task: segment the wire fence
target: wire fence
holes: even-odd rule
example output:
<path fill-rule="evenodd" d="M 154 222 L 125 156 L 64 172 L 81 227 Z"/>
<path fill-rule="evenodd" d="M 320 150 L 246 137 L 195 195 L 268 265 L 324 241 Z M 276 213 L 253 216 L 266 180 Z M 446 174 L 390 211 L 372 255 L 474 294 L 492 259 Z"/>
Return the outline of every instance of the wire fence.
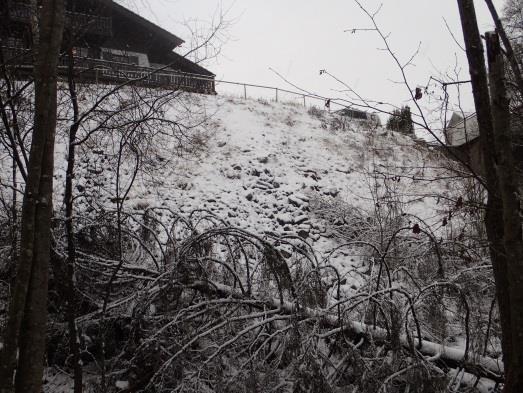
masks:
<path fill-rule="evenodd" d="M 343 114 L 344 118 L 348 118 L 358 121 L 369 121 L 373 124 L 378 125 L 382 124 L 381 118 L 376 111 L 366 111 L 339 99 L 325 97 L 318 95 L 284 89 L 270 86 L 220 80 L 214 80 L 217 94 L 226 94 L 245 99 L 254 99 L 285 103 L 289 103 L 306 107 L 315 107 L 333 112 L 344 109 Z M 434 141 L 413 135 L 413 140 L 417 143 L 430 148 L 441 148 L 440 144 Z"/>
<path fill-rule="evenodd" d="M 219 93 L 225 93 L 246 99 L 250 98 L 257 99 L 263 99 L 276 102 L 291 103 L 305 107 L 315 106 L 333 110 L 345 108 L 346 106 L 323 96 L 302 92 L 289 90 L 271 86 L 221 80 L 215 80 L 216 91 Z"/>
<path fill-rule="evenodd" d="M 275 102 L 288 103 L 305 107 L 313 107 L 331 112 L 335 112 L 343 110 L 343 117 L 358 121 L 370 121 L 374 124 L 381 124 L 381 119 L 376 111 L 368 111 L 343 99 L 325 97 L 317 94 L 313 94 L 303 91 L 294 91 L 277 87 L 222 80 L 215 80 L 215 89 L 218 94 L 227 94 L 246 99 L 252 99 L 265 100 Z"/>

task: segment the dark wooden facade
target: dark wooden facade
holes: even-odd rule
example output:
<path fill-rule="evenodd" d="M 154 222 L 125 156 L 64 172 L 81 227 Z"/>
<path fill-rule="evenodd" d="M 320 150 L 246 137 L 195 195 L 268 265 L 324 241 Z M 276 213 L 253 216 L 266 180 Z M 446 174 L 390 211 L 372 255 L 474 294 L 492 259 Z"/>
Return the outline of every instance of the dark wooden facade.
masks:
<path fill-rule="evenodd" d="M 60 71 L 65 74 L 69 58 L 68 53 L 73 55 L 76 77 L 87 82 L 119 83 L 130 80 L 143 85 L 179 89 L 209 94 L 215 94 L 214 74 L 195 63 L 179 55 L 173 51 L 183 40 L 111 0 L 67 0 L 66 25 Z M 33 11 L 26 0 L 0 0 L 0 23 L 1 54 L 0 63 L 4 63 L 22 75 L 31 73 L 33 61 L 31 46 L 30 22 Z"/>

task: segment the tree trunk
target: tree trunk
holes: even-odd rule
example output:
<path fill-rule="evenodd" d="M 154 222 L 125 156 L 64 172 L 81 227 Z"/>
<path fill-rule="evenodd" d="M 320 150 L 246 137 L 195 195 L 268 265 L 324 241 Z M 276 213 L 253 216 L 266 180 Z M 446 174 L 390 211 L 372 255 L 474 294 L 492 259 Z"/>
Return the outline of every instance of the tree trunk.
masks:
<path fill-rule="evenodd" d="M 40 393 L 42 388 L 43 365 L 46 333 L 48 270 L 50 250 L 50 235 L 51 229 L 54 140 L 56 125 L 57 88 L 56 84 L 56 70 L 64 23 L 64 0 L 42 0 L 40 11 L 39 39 L 36 45 L 37 52 L 34 70 L 35 82 L 35 119 L 22 212 L 21 233 L 21 247 L 17 270 L 16 281 L 10 304 L 8 322 L 4 338 L 4 346 L 1 358 L 0 373 L 0 392 L 9 392 L 13 390 L 13 375 L 16 368 L 16 392 Z"/>
<path fill-rule="evenodd" d="M 502 22 L 500 18 L 494 5 L 492 0 L 485 0 L 485 1 L 490 12 L 496 27 L 496 29 L 502 41 L 505 48 L 505 54 L 508 60 L 516 81 L 517 86 L 522 95 L 523 93 L 523 79 L 519 65 L 516 57 L 510 40 L 506 33 Z"/>
<path fill-rule="evenodd" d="M 74 282 L 76 255 L 76 245 L 74 237 L 74 223 L 73 219 L 74 209 L 73 183 L 75 166 L 75 157 L 76 137 L 79 126 L 79 109 L 75 83 L 74 78 L 74 59 L 72 51 L 72 44 L 68 49 L 68 84 L 73 110 L 73 123 L 70 127 L 69 132 L 69 140 L 64 199 L 65 213 L 65 225 L 67 244 L 67 254 L 64 291 L 66 306 L 66 317 L 69 330 L 70 350 L 73 357 L 74 383 L 74 393 L 81 393 L 83 389 L 83 377 L 79 343 L 78 332 L 75 321 L 76 317 L 76 290 Z"/>
<path fill-rule="evenodd" d="M 505 392 L 523 392 L 523 255 L 523 244 L 520 202 L 511 133 L 510 109 L 507 94 L 504 61 L 497 32 L 486 33 L 487 50 L 489 69 L 489 77 L 491 93 L 491 104 L 493 120 L 497 163 L 497 170 L 504 211 L 503 215 L 504 223 L 504 243 L 507 261 L 507 271 L 509 279 L 508 289 L 510 301 L 511 329 L 511 354 L 510 365 L 507 370 Z"/>
<path fill-rule="evenodd" d="M 457 0 L 468 60 L 480 137 L 488 197 L 485 222 L 489 244 L 490 254 L 493 267 L 502 331 L 502 346 L 505 371 L 510 370 L 512 349 L 511 316 L 507 259 L 504 248 L 504 240 L 503 205 L 499 192 L 499 182 L 497 177 L 495 161 L 496 155 L 494 144 L 494 134 L 487 77 L 483 47 L 478 27 L 473 0 Z"/>

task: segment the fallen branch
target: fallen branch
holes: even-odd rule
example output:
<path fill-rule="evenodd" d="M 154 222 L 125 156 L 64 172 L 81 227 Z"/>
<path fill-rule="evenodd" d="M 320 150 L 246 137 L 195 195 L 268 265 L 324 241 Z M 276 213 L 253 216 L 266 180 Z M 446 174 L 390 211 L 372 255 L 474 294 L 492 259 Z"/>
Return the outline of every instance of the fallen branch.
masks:
<path fill-rule="evenodd" d="M 496 382 L 504 382 L 504 372 L 503 363 L 499 360 L 475 353 L 469 352 L 468 360 L 465 360 L 465 350 L 461 348 L 455 348 L 425 340 L 420 340 L 421 345 L 417 348 L 418 352 L 425 356 L 434 357 L 443 362 L 450 368 L 460 368 L 476 376 L 490 379 Z M 387 340 L 388 335 L 385 329 L 354 321 L 344 321 L 341 327 L 337 315 L 321 309 L 314 309 L 306 307 L 299 307 L 295 304 L 286 301 L 282 302 L 275 298 L 266 298 L 258 301 L 273 309 L 280 309 L 282 313 L 296 313 L 305 318 L 319 319 L 326 325 L 334 328 L 329 335 L 344 331 L 368 337 L 372 337 L 373 341 L 378 342 Z M 189 286 L 201 292 L 221 297 L 229 297 L 246 300 L 247 296 L 227 285 L 206 281 L 196 281 Z M 406 333 L 400 336 L 400 343 L 407 348 L 412 347 Z"/>

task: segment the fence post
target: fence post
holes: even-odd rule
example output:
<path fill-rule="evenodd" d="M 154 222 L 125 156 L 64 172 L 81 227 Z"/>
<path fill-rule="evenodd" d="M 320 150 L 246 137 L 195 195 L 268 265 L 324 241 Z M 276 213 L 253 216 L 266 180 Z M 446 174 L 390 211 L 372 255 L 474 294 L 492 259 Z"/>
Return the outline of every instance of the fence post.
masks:
<path fill-rule="evenodd" d="M 244 86 L 244 98 L 246 101 L 247 97 L 247 91 L 245 83 L 243 86 Z"/>
<path fill-rule="evenodd" d="M 276 96 L 275 99 L 276 97 L 276 102 L 278 102 L 278 88 L 275 89 Z"/>
<path fill-rule="evenodd" d="M 303 95 L 303 102 L 305 108 L 306 106 L 306 97 L 307 96 Z"/>

